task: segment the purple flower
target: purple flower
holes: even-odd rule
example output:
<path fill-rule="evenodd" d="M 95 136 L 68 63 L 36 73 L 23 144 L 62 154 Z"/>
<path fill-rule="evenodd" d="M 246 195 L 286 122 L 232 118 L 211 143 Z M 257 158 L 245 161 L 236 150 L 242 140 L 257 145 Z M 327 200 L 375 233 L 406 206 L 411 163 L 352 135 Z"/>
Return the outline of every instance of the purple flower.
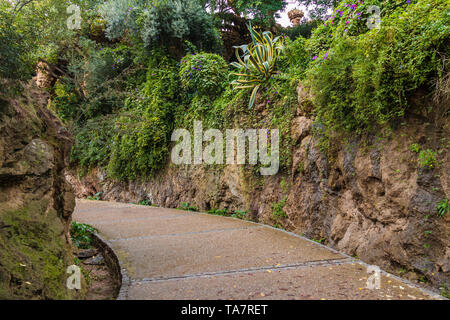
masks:
<path fill-rule="evenodd" d="M 317 56 L 315 56 L 311 59 L 315 60 L 319 57 Z"/>
<path fill-rule="evenodd" d="M 324 56 L 324 60 L 328 58 L 328 51 Z"/>

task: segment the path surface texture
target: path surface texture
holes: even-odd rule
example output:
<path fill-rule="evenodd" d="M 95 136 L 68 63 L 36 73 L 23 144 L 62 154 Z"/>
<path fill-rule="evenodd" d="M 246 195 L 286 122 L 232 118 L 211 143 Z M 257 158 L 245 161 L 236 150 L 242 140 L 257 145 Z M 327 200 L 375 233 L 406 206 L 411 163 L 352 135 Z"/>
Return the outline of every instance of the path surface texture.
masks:
<path fill-rule="evenodd" d="M 392 275 L 381 272 L 380 289 L 368 289 L 367 282 L 371 276 L 368 272 L 368 265 L 305 238 L 266 226 L 236 219 L 180 210 L 106 202 L 79 200 L 74 215 L 75 221 L 92 225 L 98 229 L 101 237 L 110 245 L 119 258 L 123 271 L 127 275 L 119 299 L 241 299 L 435 299 L 439 296 L 408 283 Z M 376 286 L 375 275 L 370 282 Z"/>

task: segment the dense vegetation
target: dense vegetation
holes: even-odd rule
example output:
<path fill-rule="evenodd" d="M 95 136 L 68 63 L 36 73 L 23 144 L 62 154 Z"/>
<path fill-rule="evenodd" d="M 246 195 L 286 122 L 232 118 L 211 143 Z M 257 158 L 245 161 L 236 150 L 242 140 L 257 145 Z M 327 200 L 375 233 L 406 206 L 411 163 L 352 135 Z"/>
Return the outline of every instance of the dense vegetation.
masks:
<path fill-rule="evenodd" d="M 286 3 L 280 0 L 241 0 L 237 1 L 175 0 L 142 1 L 114 0 L 103 1 L 87 0 L 70 1 L 80 6 L 81 29 L 68 30 L 66 9 L 69 1 L 4 1 L 0 6 L 0 77 L 28 79 L 38 59 L 47 63 L 54 72 L 55 84 L 49 89 L 52 98 L 49 105 L 75 134 L 76 140 L 72 153 L 72 163 L 86 169 L 97 166 L 106 168 L 111 177 L 126 180 L 152 175 L 166 166 L 171 145 L 170 136 L 175 127 L 191 128 L 194 120 L 202 120 L 205 128 L 279 128 L 281 136 L 281 170 L 289 168 L 291 159 L 290 123 L 297 107 L 296 87 L 300 81 L 309 86 L 315 96 L 313 113 L 325 136 L 339 131 L 362 134 L 383 126 L 389 126 L 407 113 L 411 105 L 411 98 L 419 89 L 427 95 L 442 94 L 437 84 L 448 78 L 449 36 L 450 9 L 446 0 L 349 1 L 297 1 L 306 4 L 315 3 L 315 17 L 322 19 L 303 23 L 299 27 L 284 29 L 276 26 L 275 19 Z M 239 80 L 239 71 L 230 65 L 234 58 L 227 54 L 234 45 L 248 44 L 253 40 L 247 28 L 249 21 L 259 33 L 269 30 L 283 41 L 283 50 L 275 50 L 274 64 L 264 77 L 259 78 L 258 91 L 250 109 L 248 104 L 254 87 L 242 90 L 232 89 L 231 82 Z M 368 11 L 371 4 L 381 7 L 381 23 L 379 27 L 369 28 L 373 15 Z M 237 33 L 242 36 L 229 40 Z"/>

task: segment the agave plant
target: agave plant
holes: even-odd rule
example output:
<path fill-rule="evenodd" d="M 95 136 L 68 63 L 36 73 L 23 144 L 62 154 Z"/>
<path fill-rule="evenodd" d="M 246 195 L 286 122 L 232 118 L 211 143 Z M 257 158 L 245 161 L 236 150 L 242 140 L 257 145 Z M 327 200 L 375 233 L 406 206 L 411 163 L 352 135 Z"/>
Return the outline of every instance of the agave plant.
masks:
<path fill-rule="evenodd" d="M 272 75 L 276 74 L 275 67 L 279 56 L 284 47 L 284 39 L 281 37 L 276 37 L 274 38 L 272 33 L 267 31 L 260 34 L 250 25 L 248 27 L 253 41 L 248 45 L 235 46 L 236 54 L 238 62 L 233 62 L 231 65 L 239 69 L 239 71 L 231 74 L 240 77 L 231 83 L 235 89 L 245 89 L 252 88 L 252 92 L 249 104 L 250 109 L 253 105 L 258 91 L 262 84 L 268 80 Z M 241 49 L 243 53 L 241 58 L 240 51 Z"/>

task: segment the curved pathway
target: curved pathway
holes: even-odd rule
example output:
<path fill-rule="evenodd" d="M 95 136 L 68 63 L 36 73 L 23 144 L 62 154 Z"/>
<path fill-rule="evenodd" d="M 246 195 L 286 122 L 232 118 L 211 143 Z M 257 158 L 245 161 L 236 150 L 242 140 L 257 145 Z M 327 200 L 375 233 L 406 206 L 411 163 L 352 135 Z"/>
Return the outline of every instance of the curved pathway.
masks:
<path fill-rule="evenodd" d="M 108 202 L 79 200 L 73 216 L 75 221 L 89 224 L 99 229 L 100 234 L 116 252 L 124 273 L 128 274 L 119 299 L 158 299 L 162 300 L 177 299 L 317 299 L 431 299 L 440 297 L 382 271 L 380 289 L 367 289 L 368 265 L 321 245 L 299 236 L 263 225 L 236 219 L 186 211 Z"/>

